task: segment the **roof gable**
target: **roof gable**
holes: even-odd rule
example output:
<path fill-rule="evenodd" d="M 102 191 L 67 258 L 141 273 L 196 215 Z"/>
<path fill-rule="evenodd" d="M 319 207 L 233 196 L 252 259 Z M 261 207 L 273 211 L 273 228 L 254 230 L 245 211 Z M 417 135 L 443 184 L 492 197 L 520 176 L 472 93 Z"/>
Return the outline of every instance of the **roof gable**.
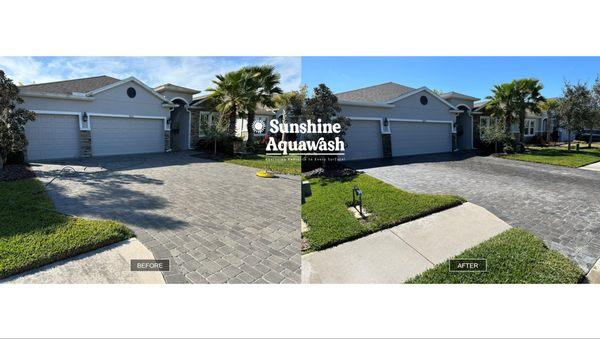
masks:
<path fill-rule="evenodd" d="M 134 77 L 130 77 L 125 79 L 108 85 L 94 90 L 85 94 L 88 96 L 93 96 L 99 93 L 101 93 L 130 82 L 135 83 L 158 98 L 164 102 L 169 102 L 169 100 L 136 78 Z"/>
<path fill-rule="evenodd" d="M 422 87 L 401 95 L 400 96 L 386 102 L 386 104 L 392 104 L 399 101 L 404 99 L 410 96 L 415 95 L 421 92 L 425 92 L 429 94 L 440 101 L 450 109 L 453 110 L 457 110 L 457 108 L 455 107 L 446 100 L 436 93 L 430 89 L 426 87 Z"/>

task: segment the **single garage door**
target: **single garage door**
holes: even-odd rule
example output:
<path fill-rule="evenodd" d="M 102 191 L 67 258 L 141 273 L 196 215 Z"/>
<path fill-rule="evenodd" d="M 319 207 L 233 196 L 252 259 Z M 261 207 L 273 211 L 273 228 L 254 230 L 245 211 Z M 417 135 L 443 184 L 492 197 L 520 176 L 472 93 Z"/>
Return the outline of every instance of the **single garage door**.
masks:
<path fill-rule="evenodd" d="M 351 126 L 346 133 L 345 138 L 346 148 L 344 160 L 354 160 L 380 158 L 383 157 L 380 121 L 351 120 Z"/>
<path fill-rule="evenodd" d="M 78 116 L 74 115 L 58 115 L 36 114 L 36 120 L 26 124 L 25 133 L 28 141 L 27 154 L 27 159 L 31 160 L 72 158 L 79 157 L 80 148 L 79 145 L 79 123 Z"/>
<path fill-rule="evenodd" d="M 392 156 L 398 156 L 450 152 L 452 143 L 451 138 L 451 125 L 447 123 L 406 122 L 391 122 L 391 129 Z"/>
<path fill-rule="evenodd" d="M 163 120 L 155 119 L 124 118 L 112 117 L 99 117 L 93 116 L 91 120 L 92 156 L 97 156 L 127 154 L 145 153 L 164 152 L 164 135 Z"/>

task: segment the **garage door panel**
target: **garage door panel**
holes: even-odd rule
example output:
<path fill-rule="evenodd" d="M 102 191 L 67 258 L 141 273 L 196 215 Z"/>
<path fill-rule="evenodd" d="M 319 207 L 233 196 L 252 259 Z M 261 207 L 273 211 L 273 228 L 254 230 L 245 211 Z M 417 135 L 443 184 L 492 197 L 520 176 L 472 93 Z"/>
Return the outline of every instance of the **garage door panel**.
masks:
<path fill-rule="evenodd" d="M 452 143 L 451 138 L 451 127 L 449 123 L 402 122 L 392 122 L 391 129 L 392 155 L 397 156 L 450 152 Z"/>
<path fill-rule="evenodd" d="M 26 137 L 28 141 L 27 154 L 27 160 L 33 160 L 73 158 L 79 156 L 80 151 L 79 142 L 79 123 L 78 116 L 74 115 L 56 115 L 36 114 L 36 120 L 27 123 L 25 129 Z"/>
<path fill-rule="evenodd" d="M 91 117 L 91 124 L 92 146 L 92 155 L 97 156 L 127 154 L 164 152 L 164 126 L 163 120 L 155 119 L 122 118 L 116 117 Z"/>
<path fill-rule="evenodd" d="M 379 158 L 383 157 L 380 122 L 378 121 L 373 121 L 351 120 L 351 126 L 345 134 L 346 150 L 344 160 L 355 160 Z"/>

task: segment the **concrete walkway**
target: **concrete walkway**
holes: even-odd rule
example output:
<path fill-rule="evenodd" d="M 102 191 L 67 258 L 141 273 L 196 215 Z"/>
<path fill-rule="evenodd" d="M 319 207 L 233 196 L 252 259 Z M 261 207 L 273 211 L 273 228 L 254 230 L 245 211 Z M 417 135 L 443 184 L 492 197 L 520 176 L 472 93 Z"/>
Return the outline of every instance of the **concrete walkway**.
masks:
<path fill-rule="evenodd" d="M 134 238 L 84 254 L 48 265 L 7 279 L 1 282 L 14 283 L 33 283 L 40 284 L 44 283 L 71 284 L 95 284 L 99 283 L 126 284 L 163 284 L 164 280 L 161 272 L 133 272 L 130 268 L 131 259 L 154 259 L 152 253 L 136 239 Z"/>
<path fill-rule="evenodd" d="M 600 162 L 596 162 L 585 166 L 580 167 L 580 169 L 588 170 L 593 171 L 600 172 Z"/>
<path fill-rule="evenodd" d="M 600 284 L 600 259 L 599 259 L 586 276 L 587 279 L 589 283 L 596 284 Z"/>
<path fill-rule="evenodd" d="M 332 248 L 302 256 L 302 283 L 401 283 L 414 276 L 510 228 L 510 226 L 485 209 L 472 203 L 465 204 L 410 222 L 402 224 Z"/>

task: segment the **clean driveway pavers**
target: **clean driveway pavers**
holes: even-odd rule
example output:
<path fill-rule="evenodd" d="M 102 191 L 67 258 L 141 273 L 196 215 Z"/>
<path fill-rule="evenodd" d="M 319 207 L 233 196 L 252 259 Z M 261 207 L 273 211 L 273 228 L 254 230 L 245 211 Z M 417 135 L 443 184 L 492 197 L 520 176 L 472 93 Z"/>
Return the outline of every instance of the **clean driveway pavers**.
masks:
<path fill-rule="evenodd" d="M 255 176 L 256 169 L 204 159 L 189 152 L 174 153 L 94 158 L 44 164 L 34 164 L 34 169 L 42 181 L 48 183 L 47 190 L 58 211 L 82 217 L 118 220 L 130 227 L 145 246 L 150 249 L 157 259 L 171 259 L 171 271 L 163 273 L 167 283 L 300 283 L 300 179 L 296 176 L 282 176 L 271 180 Z"/>
<path fill-rule="evenodd" d="M 600 256 L 600 173 L 591 171 L 504 159 L 488 156 L 475 156 L 471 154 L 440 154 L 434 155 L 399 158 L 386 161 L 375 161 L 350 164 L 362 169 L 370 175 L 408 191 L 420 193 L 452 194 L 459 195 L 470 201 L 487 209 L 512 226 L 524 228 L 544 240 L 549 247 L 559 251 L 576 262 L 585 270 L 589 270 Z"/>

